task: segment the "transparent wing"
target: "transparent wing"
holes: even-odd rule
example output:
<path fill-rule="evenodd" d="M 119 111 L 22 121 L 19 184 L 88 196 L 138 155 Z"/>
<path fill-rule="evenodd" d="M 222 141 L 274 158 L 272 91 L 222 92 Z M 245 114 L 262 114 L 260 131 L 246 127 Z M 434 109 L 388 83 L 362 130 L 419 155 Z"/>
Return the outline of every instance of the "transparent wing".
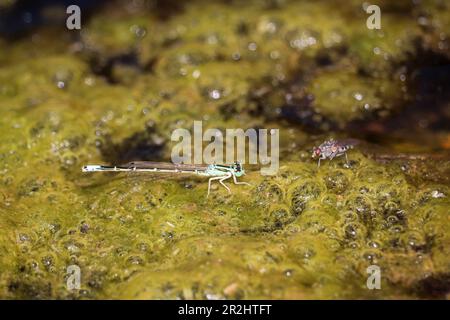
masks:
<path fill-rule="evenodd" d="M 194 179 L 197 180 L 202 180 L 198 175 L 191 174 L 181 173 L 172 172 L 174 173 L 150 172 L 130 172 L 125 172 L 119 173 L 111 172 L 107 172 L 83 178 L 77 182 L 77 186 L 78 186 L 84 189 L 97 188 L 111 184 L 112 182 L 124 180 L 124 182 L 135 183 L 139 183 L 153 181 L 155 182 L 169 180 L 177 181 L 190 180 Z"/>
<path fill-rule="evenodd" d="M 193 171 L 202 171 L 206 170 L 208 166 L 206 165 L 184 164 L 176 164 L 168 162 L 162 162 L 140 161 L 133 161 L 123 165 L 123 167 L 141 169 L 139 168 L 146 169 L 153 169 L 153 168 L 165 170 L 172 170 Z"/>

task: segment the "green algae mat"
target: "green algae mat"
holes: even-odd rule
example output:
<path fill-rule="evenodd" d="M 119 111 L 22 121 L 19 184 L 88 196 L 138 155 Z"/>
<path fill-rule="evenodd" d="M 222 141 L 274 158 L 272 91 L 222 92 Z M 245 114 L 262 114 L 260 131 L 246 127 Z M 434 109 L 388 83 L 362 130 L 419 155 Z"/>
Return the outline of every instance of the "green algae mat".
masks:
<path fill-rule="evenodd" d="M 81 8 L 81 30 L 66 29 L 66 8 L 56 2 L 23 10 L 22 1 L 0 1 L 0 299 L 448 299 L 450 295 L 450 3 L 442 0 L 404 1 L 377 1 L 381 9 L 381 29 L 368 30 L 364 1 L 298 1 L 280 0 L 248 1 L 107 1 Z M 171 133 L 178 128 L 192 129 L 194 121 L 202 121 L 204 129 L 251 128 L 279 129 L 279 170 L 275 176 L 262 176 L 258 165 L 245 165 L 246 175 L 238 179 L 252 186 L 230 185 L 231 195 L 215 181 L 207 198 L 208 181 L 201 177 L 111 173 L 82 173 L 83 164 L 120 164 L 135 160 L 171 161 Z M 320 168 L 311 157 L 312 148 L 329 139 L 354 138 L 361 142 L 344 157 L 321 161 Z M 378 266 L 380 287 L 368 287 L 369 267 Z M 80 273 L 75 288 L 73 281 L 73 269 Z"/>

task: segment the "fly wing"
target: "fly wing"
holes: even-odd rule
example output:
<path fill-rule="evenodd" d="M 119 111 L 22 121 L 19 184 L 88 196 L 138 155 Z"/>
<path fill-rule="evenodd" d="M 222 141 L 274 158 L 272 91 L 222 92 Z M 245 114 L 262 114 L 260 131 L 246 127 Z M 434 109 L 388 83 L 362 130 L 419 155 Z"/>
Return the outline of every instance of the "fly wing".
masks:
<path fill-rule="evenodd" d="M 360 144 L 361 142 L 360 140 L 352 138 L 349 138 L 345 139 L 339 140 L 339 144 L 348 146 L 353 147 Z"/>

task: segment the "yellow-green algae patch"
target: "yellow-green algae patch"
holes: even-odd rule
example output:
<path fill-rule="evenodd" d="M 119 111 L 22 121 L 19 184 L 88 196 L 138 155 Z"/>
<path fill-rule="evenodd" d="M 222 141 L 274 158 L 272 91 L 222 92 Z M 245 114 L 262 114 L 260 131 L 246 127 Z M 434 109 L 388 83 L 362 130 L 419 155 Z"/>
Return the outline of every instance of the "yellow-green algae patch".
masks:
<path fill-rule="evenodd" d="M 2 245 L 6 253 L 1 260 L 3 270 L 11 270 L 2 274 L 3 297 L 61 298 L 65 297 L 166 298 L 295 298 L 389 297 L 421 296 L 423 288 L 422 281 L 446 276 L 448 269 L 448 185 L 435 185 L 417 187 L 408 183 L 400 170 L 392 166 L 382 167 L 355 152 L 351 156 L 351 168 L 345 168 L 343 161 L 326 162 L 319 169 L 314 162 L 283 162 L 279 176 L 264 178 L 256 171 L 251 172 L 243 179 L 252 183 L 252 187 L 232 186 L 232 196 L 219 187 L 206 199 L 206 184 L 200 179 L 180 179 L 159 181 L 143 176 L 110 175 L 103 177 L 78 178 L 72 181 L 63 178 L 63 171 L 40 165 L 41 170 L 27 177 L 14 177 L 18 184 L 15 194 L 8 194 L 4 186 L 1 191 L 6 201 L 2 204 Z M 365 290 L 366 268 L 374 263 L 383 269 L 383 292 Z M 82 273 L 82 290 L 74 293 L 65 288 L 66 267 L 73 264 L 80 266 Z"/>

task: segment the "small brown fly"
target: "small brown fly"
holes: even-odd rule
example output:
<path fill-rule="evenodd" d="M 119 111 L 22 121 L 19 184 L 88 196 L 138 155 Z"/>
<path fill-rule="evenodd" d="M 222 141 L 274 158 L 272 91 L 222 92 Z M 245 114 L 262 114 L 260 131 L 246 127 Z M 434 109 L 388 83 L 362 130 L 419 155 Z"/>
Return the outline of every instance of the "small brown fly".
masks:
<path fill-rule="evenodd" d="M 348 162 L 347 151 L 352 148 L 360 142 L 355 139 L 351 139 L 337 140 L 331 139 L 326 141 L 317 147 L 314 147 L 312 155 L 312 158 L 318 158 L 318 165 L 320 168 L 320 161 L 326 159 L 332 160 L 333 158 L 345 155 L 347 164 Z"/>

